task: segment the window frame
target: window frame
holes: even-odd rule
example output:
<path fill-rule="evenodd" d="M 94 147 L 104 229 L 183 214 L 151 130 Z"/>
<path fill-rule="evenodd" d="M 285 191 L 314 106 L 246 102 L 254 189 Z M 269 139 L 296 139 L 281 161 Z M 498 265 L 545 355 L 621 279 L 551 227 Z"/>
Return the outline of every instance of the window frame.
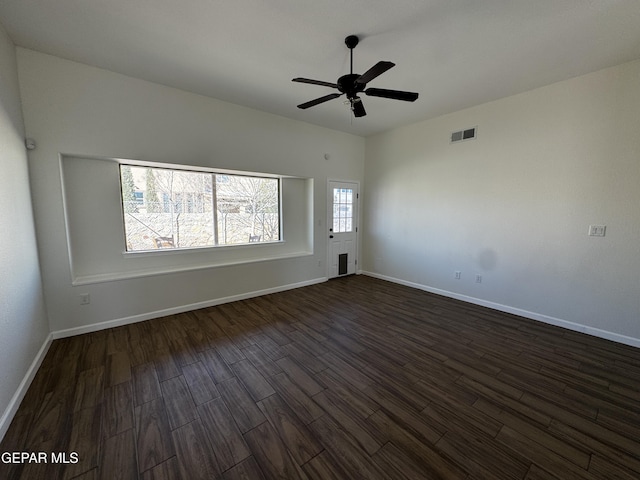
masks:
<path fill-rule="evenodd" d="M 282 182 L 283 176 L 281 175 L 258 172 L 251 172 L 235 170 L 168 163 L 153 162 L 124 159 L 116 159 L 118 167 L 120 205 L 122 222 L 122 239 L 124 243 L 122 252 L 124 256 L 155 255 L 173 255 L 182 253 L 233 248 L 257 248 L 261 246 L 285 243 L 284 234 Z M 168 170 L 206 174 L 214 176 L 211 181 L 215 181 L 216 176 L 237 176 L 262 179 L 271 179 L 277 181 L 277 191 L 278 239 L 266 241 L 249 241 L 242 243 L 219 244 L 216 234 L 217 228 L 214 228 L 214 244 L 210 245 L 132 250 L 127 249 L 126 213 L 122 179 L 122 166 Z M 216 208 L 217 200 L 214 200 L 215 187 L 212 192 L 212 208 Z M 162 197 L 158 202 L 162 205 Z"/>

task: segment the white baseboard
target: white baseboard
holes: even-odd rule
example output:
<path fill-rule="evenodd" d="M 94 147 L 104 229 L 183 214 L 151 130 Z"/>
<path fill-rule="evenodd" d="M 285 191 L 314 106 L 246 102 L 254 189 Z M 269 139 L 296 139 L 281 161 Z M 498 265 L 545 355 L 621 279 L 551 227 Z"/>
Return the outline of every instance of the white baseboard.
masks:
<path fill-rule="evenodd" d="M 43 343 L 22 380 L 0 419 L 0 442 L 3 439 L 24 397 L 47 353 L 54 337 L 50 333 L 45 339 Z"/>
<path fill-rule="evenodd" d="M 640 348 L 640 339 L 584 325 L 526 310 L 481 299 L 420 284 L 368 271 L 362 271 L 362 274 L 436 294 L 508 313 L 560 327 L 635 347 Z"/>
<path fill-rule="evenodd" d="M 170 308 L 102 322 L 89 325 L 56 331 L 52 332 L 53 339 L 57 339 L 84 334 L 129 324 L 161 317 L 209 307 L 264 295 L 293 289 L 320 283 L 327 281 L 327 276 L 318 278 L 292 284 L 285 285 L 214 299 Z"/>

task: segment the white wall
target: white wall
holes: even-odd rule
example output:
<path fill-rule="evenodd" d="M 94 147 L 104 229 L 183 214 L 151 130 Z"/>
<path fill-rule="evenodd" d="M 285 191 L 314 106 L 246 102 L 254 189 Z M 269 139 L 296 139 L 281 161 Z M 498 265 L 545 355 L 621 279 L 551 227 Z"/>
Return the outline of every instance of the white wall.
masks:
<path fill-rule="evenodd" d="M 2 169 L 0 176 L 0 440 L 6 431 L 25 390 L 19 388 L 24 379 L 28 377 L 32 362 L 37 359 L 39 350 L 44 347 L 49 333 L 49 328 L 45 313 L 42 286 L 36 246 L 28 174 L 27 156 L 24 144 L 24 130 L 19 93 L 15 47 L 0 24 L 0 165 Z M 28 388 L 28 380 L 24 386 Z"/>
<path fill-rule="evenodd" d="M 363 181 L 364 139 L 354 136 L 287 119 L 35 52 L 18 48 L 18 66 L 27 134 L 38 142 L 38 148 L 30 153 L 34 208 L 49 319 L 54 332 L 72 329 L 64 334 L 77 332 L 101 322 L 144 318 L 151 314 L 205 304 L 221 299 L 320 280 L 326 277 L 326 178 L 337 178 Z M 225 266 L 144 277 L 73 286 L 64 216 L 60 154 L 67 155 L 131 159 L 288 175 L 310 179 L 314 183 L 313 216 L 302 228 L 308 229 L 313 222 L 313 254 L 233 266 Z M 91 305 L 80 306 L 80 293 L 91 294 Z M 111 180 L 94 177 L 87 182 Z"/>
<path fill-rule="evenodd" d="M 636 61 L 371 137 L 366 142 L 363 269 L 378 275 L 449 295 L 640 346 L 640 126 L 640 62 Z M 478 125 L 478 139 L 450 145 L 450 132 Z M 606 224 L 605 238 L 587 237 L 589 224 Z M 454 271 L 462 271 L 462 280 L 454 280 Z M 475 283 L 475 275 L 482 274 L 482 284 Z"/>

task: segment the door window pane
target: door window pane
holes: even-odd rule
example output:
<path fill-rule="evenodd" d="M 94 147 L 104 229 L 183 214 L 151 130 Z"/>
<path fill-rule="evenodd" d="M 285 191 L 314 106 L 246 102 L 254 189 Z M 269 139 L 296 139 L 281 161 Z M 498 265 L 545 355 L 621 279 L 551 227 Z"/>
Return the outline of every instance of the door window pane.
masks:
<path fill-rule="evenodd" d="M 352 220 L 353 216 L 353 189 L 339 188 L 333 188 L 333 231 L 336 233 L 344 233 L 353 231 L 353 224 Z"/>

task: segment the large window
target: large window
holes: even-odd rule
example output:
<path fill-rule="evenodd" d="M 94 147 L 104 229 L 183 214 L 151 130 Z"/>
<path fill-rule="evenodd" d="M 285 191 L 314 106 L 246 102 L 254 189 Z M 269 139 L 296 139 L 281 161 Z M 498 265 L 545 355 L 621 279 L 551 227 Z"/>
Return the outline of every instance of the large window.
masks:
<path fill-rule="evenodd" d="M 194 171 L 121 164 L 120 169 L 126 245 L 126 251 L 145 251 L 159 249 L 178 249 L 279 241 L 281 228 L 280 221 L 280 180 L 276 178 Z"/>

